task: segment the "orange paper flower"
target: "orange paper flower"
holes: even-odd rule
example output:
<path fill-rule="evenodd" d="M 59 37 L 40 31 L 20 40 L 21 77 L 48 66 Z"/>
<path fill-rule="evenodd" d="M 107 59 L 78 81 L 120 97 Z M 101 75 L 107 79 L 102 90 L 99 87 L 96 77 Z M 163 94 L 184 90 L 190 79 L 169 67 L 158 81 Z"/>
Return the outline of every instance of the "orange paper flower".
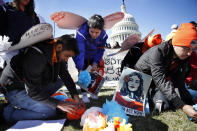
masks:
<path fill-rule="evenodd" d="M 85 111 L 85 107 L 81 106 L 83 107 L 77 108 L 75 109 L 75 113 L 74 111 L 71 115 L 71 113 L 67 113 L 67 119 L 70 120 L 79 120 Z M 66 99 L 66 101 L 75 102 L 75 100 L 70 98 Z"/>

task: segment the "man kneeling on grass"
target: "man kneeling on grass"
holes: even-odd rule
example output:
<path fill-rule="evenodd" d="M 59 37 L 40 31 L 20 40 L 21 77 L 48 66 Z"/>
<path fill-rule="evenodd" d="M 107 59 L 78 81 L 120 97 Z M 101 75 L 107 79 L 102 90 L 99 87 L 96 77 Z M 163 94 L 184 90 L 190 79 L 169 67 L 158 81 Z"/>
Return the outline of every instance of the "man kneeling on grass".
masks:
<path fill-rule="evenodd" d="M 68 35 L 64 35 L 57 39 L 57 41 L 53 40 L 44 41 L 34 45 L 35 46 L 30 47 L 12 58 L 11 62 L 7 65 L 2 74 L 0 82 L 5 88 L 5 95 L 10 104 L 4 108 L 3 115 L 6 122 L 15 122 L 21 120 L 46 119 L 53 118 L 56 114 L 56 108 L 57 108 L 65 112 L 69 112 L 74 111 L 74 108 L 81 106 L 83 104 L 79 98 L 77 92 L 76 87 L 67 69 L 67 64 L 68 58 L 80 53 L 79 52 L 78 47 L 76 39 L 73 38 Z M 75 99 L 76 103 L 66 102 L 61 102 L 50 97 L 56 91 L 63 86 L 63 82 L 68 89 L 71 94 L 71 96 Z"/>
<path fill-rule="evenodd" d="M 165 110 L 170 108 L 173 109 L 182 109 L 187 115 L 191 117 L 195 120 L 197 120 L 197 113 L 191 105 L 194 104 L 191 96 L 185 87 L 185 80 L 190 71 L 189 57 L 194 50 L 197 46 L 197 33 L 196 29 L 194 25 L 190 23 L 183 23 L 180 27 L 175 34 L 172 39 L 168 41 L 154 47 L 145 52 L 138 61 L 135 66 L 135 69 L 145 73 L 151 75 L 153 79 L 150 90 L 149 98 L 149 102 L 151 107 L 159 110 L 160 111 Z"/>

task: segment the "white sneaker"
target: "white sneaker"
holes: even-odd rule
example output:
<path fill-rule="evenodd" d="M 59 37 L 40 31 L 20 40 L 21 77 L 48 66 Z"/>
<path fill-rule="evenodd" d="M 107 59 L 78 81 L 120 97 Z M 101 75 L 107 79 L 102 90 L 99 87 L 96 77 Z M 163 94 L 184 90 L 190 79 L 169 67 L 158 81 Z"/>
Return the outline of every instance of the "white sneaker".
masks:
<path fill-rule="evenodd" d="M 90 101 L 87 95 L 87 93 L 83 93 L 83 95 L 82 99 L 84 103 L 89 103 Z"/>
<path fill-rule="evenodd" d="M 93 94 L 91 94 L 91 98 L 95 100 L 99 99 L 98 98 L 98 96 Z"/>

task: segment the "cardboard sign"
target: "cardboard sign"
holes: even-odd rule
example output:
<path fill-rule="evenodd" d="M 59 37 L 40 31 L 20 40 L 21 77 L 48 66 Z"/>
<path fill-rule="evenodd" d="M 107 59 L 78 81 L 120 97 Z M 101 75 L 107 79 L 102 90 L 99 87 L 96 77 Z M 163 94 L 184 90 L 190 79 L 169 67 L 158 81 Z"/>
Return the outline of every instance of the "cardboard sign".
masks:
<path fill-rule="evenodd" d="M 124 69 L 119 82 L 119 85 L 116 90 L 113 97 L 113 100 L 117 101 L 119 104 L 123 106 L 123 110 L 124 109 L 126 114 L 130 115 L 141 116 L 145 116 L 145 103 L 148 90 L 151 83 L 152 77 L 148 75 L 132 69 L 128 68 L 124 68 Z"/>
<path fill-rule="evenodd" d="M 123 52 L 118 54 L 114 56 L 110 56 L 109 58 L 108 54 L 111 54 L 116 52 L 120 50 L 118 49 L 105 49 L 105 53 L 104 53 L 103 57 L 105 64 L 105 72 L 104 77 L 106 81 L 119 81 L 121 74 L 121 63 L 127 53 L 128 52 Z"/>
<path fill-rule="evenodd" d="M 30 46 L 36 43 L 43 41 L 52 37 L 52 32 L 53 30 L 51 25 L 49 24 L 39 24 L 37 25 L 36 25 L 31 28 L 22 35 L 20 42 L 13 46 L 11 46 L 8 50 L 0 51 L 3 52 L 8 52 L 24 48 L 28 46 Z"/>
<path fill-rule="evenodd" d="M 90 72 L 91 78 L 91 83 L 87 88 L 83 88 L 83 89 L 92 94 L 97 95 L 98 95 L 99 92 L 103 86 L 104 82 L 105 82 L 105 78 L 103 78 L 104 70 L 103 69 L 99 69 L 97 73 L 97 71 L 93 72 Z"/>

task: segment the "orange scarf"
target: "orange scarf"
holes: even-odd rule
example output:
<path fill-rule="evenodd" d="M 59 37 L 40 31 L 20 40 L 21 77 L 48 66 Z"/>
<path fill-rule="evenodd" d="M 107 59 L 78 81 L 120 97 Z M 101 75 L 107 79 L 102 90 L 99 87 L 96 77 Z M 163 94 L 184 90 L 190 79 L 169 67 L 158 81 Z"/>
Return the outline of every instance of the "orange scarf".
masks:
<path fill-rule="evenodd" d="M 49 44 L 53 44 L 53 48 L 52 61 L 52 65 L 55 65 L 53 64 L 58 62 L 56 53 L 55 44 L 57 41 L 55 38 L 53 41 L 49 42 Z"/>
<path fill-rule="evenodd" d="M 144 43 L 142 49 L 142 53 L 143 53 L 149 49 L 148 42 L 148 38 L 147 38 Z"/>
<path fill-rule="evenodd" d="M 142 54 L 143 53 L 150 48 L 161 43 L 162 41 L 161 34 L 156 34 L 152 36 L 147 38 L 144 43 L 142 50 Z"/>

